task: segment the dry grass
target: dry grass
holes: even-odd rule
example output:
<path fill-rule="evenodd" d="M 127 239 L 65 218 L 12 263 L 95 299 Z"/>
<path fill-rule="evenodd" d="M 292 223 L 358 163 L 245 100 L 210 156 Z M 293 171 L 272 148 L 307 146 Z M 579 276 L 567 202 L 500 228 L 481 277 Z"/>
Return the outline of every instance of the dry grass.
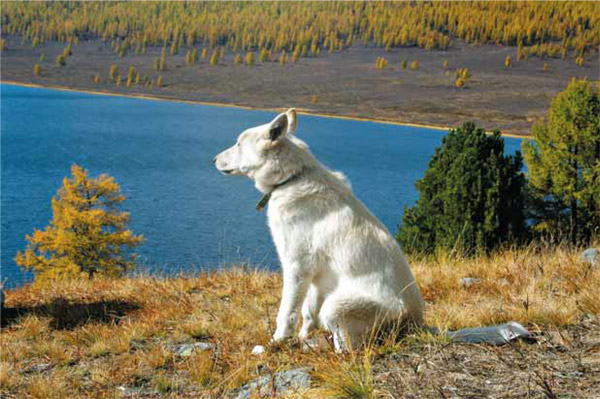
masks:
<path fill-rule="evenodd" d="M 120 386 L 138 390 L 148 396 L 220 398 L 254 378 L 280 370 L 309 365 L 313 367 L 314 386 L 306 396 L 352 398 L 395 397 L 449 397 L 456 392 L 446 389 L 459 377 L 447 375 L 453 367 L 467 367 L 469 360 L 481 367 L 468 375 L 475 381 L 458 387 L 459 391 L 490 380 L 490 387 L 515 383 L 515 379 L 502 379 L 485 368 L 494 363 L 498 375 L 507 376 L 511 367 L 501 365 L 531 362 L 526 371 L 518 368 L 520 381 L 529 381 L 530 397 L 550 397 L 557 392 L 600 393 L 599 387 L 587 384 L 587 375 L 599 371 L 600 340 L 589 338 L 598 335 L 600 271 L 578 261 L 579 249 L 531 247 L 526 250 L 506 250 L 487 257 L 459 259 L 444 255 L 411 261 L 413 270 L 428 304 L 427 323 L 443 330 L 517 320 L 535 331 L 557 331 L 570 336 L 561 343 L 572 348 L 564 352 L 540 344 L 499 349 L 476 346 L 452 345 L 440 336 L 418 330 L 401 337 L 389 336 L 363 351 L 342 356 L 334 355 L 328 347 L 304 353 L 295 342 L 269 350 L 264 356 L 250 356 L 254 344 L 265 344 L 272 333 L 280 295 L 281 283 L 279 274 L 242 269 L 164 279 L 140 277 L 117 280 L 72 281 L 54 284 L 28 286 L 7 293 L 7 309 L 3 312 L 2 345 L 0 376 L 0 397 L 12 398 L 93 397 L 120 397 Z M 550 352 L 556 364 L 571 364 L 582 376 L 556 386 L 562 366 L 549 366 L 542 354 Z M 173 345 L 199 341 L 214 343 L 215 350 L 197 351 L 186 357 L 175 355 Z M 464 276 L 481 279 L 479 283 L 464 288 L 460 281 Z"/>
<path fill-rule="evenodd" d="M 580 251 L 562 247 L 550 249 L 532 245 L 524 251 L 509 250 L 498 252 L 489 256 L 464 259 L 451 258 L 444 254 L 435 258 L 412 262 L 411 266 L 416 274 L 419 285 L 426 300 L 430 305 L 427 315 L 428 324 L 450 329 L 493 324 L 513 320 L 529 325 L 558 326 L 576 323 L 583 314 L 599 314 L 600 304 L 592 298 L 600 298 L 600 270 L 578 260 Z M 464 276 L 481 280 L 469 287 L 462 287 L 461 280 Z"/>

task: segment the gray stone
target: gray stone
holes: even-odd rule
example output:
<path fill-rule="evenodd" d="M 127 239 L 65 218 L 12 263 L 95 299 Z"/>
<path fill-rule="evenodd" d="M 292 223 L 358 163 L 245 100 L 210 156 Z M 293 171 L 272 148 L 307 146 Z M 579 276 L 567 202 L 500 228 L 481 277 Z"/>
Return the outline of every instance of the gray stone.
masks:
<path fill-rule="evenodd" d="M 470 328 L 447 332 L 447 337 L 453 341 L 459 342 L 476 343 L 484 343 L 494 345 L 502 345 L 518 338 L 530 339 L 531 337 L 527 329 L 517 322 L 512 321 L 507 323 L 488 327 Z"/>
<path fill-rule="evenodd" d="M 200 351 L 211 350 L 214 348 L 214 344 L 205 342 L 197 342 L 199 343 L 194 343 L 182 344 L 173 346 L 173 352 L 177 355 L 183 357 L 191 356 L 193 352 L 200 350 Z"/>
<path fill-rule="evenodd" d="M 37 363 L 39 364 L 34 364 L 28 367 L 25 371 L 27 373 L 42 373 L 52 368 L 52 364 L 50 363 Z"/>
<path fill-rule="evenodd" d="M 579 258 L 582 262 L 589 264 L 593 266 L 598 266 L 599 262 L 599 258 L 600 258 L 598 249 L 594 248 L 589 248 L 584 251 L 581 254 Z"/>
<path fill-rule="evenodd" d="M 233 398 L 239 399 L 272 398 L 272 388 L 275 388 L 277 398 L 286 394 L 297 393 L 301 393 L 310 387 L 311 378 L 309 373 L 312 369 L 309 367 L 295 369 L 274 373 L 274 385 L 271 384 L 271 375 L 266 375 L 252 381 L 241 388 Z"/>
<path fill-rule="evenodd" d="M 465 277 L 460 280 L 461 285 L 464 287 L 468 287 L 481 283 L 483 280 L 481 278 Z"/>
<path fill-rule="evenodd" d="M 143 398 L 156 397 L 158 393 L 154 390 L 150 389 L 146 389 L 141 387 L 133 387 L 119 386 L 117 389 L 120 394 L 120 397 L 129 398 Z"/>

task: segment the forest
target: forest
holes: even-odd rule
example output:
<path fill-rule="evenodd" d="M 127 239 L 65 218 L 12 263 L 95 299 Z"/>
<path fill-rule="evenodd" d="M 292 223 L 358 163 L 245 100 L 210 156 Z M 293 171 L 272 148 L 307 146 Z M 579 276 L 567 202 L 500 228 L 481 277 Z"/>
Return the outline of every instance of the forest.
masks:
<path fill-rule="evenodd" d="M 476 44 L 499 44 L 519 47 L 519 56 L 533 55 L 566 58 L 569 51 L 573 51 L 574 58 L 593 56 L 600 41 L 600 4 L 595 2 L 4 2 L 2 9 L 2 35 L 19 35 L 35 46 L 46 41 L 76 42 L 81 39 L 98 38 L 114 43 L 113 48 L 123 56 L 128 50 L 143 54 L 148 46 L 171 46 L 171 52 L 176 53 L 180 47 L 199 43 L 212 47 L 223 46 L 234 51 L 262 50 L 295 52 L 302 56 L 316 56 L 322 49 L 331 52 L 342 50 L 356 42 L 387 49 L 398 47 L 415 46 L 426 49 L 447 49 L 455 38 Z"/>

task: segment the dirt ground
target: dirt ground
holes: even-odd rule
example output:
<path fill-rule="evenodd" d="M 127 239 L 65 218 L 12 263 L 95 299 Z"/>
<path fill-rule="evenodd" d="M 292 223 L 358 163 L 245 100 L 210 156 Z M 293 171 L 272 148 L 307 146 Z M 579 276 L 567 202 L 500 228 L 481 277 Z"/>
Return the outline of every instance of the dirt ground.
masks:
<path fill-rule="evenodd" d="M 531 58 L 527 61 L 516 61 L 516 48 L 490 45 L 476 46 L 456 42 L 448 51 L 428 51 L 418 48 L 393 49 L 387 54 L 381 49 L 355 45 L 349 49 L 331 54 L 324 52 L 317 58 L 302 58 L 295 64 L 289 62 L 283 67 L 277 62 L 257 63 L 253 66 L 235 65 L 235 53 L 227 52 L 217 67 L 211 67 L 205 60 L 194 66 L 185 65 L 185 48 L 176 55 L 167 55 L 167 70 L 159 72 L 154 69 L 154 59 L 160 55 L 160 48 L 149 48 L 146 55 L 136 55 L 132 50 L 122 59 L 110 50 L 110 46 L 99 40 L 83 41 L 73 48 L 73 55 L 67 58 L 65 67 L 59 68 L 55 61 L 65 44 L 49 42 L 35 48 L 22 44 L 19 38 L 7 37 L 8 49 L 1 54 L 1 80 L 72 87 L 78 89 L 148 95 L 197 101 L 225 103 L 260 108 L 276 108 L 295 107 L 316 113 L 361 117 L 382 120 L 443 126 L 455 126 L 467 121 L 474 121 L 489 129 L 500 128 L 503 132 L 527 135 L 533 122 L 543 116 L 553 96 L 566 87 L 571 77 L 598 80 L 598 59 L 586 60 L 584 67 L 578 67 L 570 56 L 567 60 Z M 153 80 L 162 75 L 164 83 L 163 89 L 135 85 L 130 89 L 107 82 L 111 63 L 116 65 L 124 78 L 130 65 Z M 464 89 L 454 89 L 454 72 L 455 68 L 469 68 L 472 76 Z M 387 69 L 379 70 L 374 67 L 378 56 L 385 56 L 389 62 Z M 41 77 L 34 76 L 33 69 L 42 51 L 46 59 L 41 63 Z M 511 68 L 504 68 L 504 59 L 509 54 L 513 60 Z M 410 70 L 410 61 L 419 61 L 419 71 Z M 97 73 L 102 77 L 102 83 L 96 85 L 92 80 Z M 448 61 L 450 70 L 447 75 L 442 66 L 444 60 Z M 409 68 L 402 69 L 400 60 L 408 60 Z M 543 72 L 544 62 L 549 64 L 549 71 Z"/>
<path fill-rule="evenodd" d="M 414 345 L 389 356 L 384 356 L 373 364 L 376 384 L 393 398 L 563 398 L 594 399 L 600 397 L 600 327 L 597 320 L 587 319 L 573 326 L 532 331 L 535 340 L 531 342 L 515 341 L 501 347 L 460 343 Z"/>

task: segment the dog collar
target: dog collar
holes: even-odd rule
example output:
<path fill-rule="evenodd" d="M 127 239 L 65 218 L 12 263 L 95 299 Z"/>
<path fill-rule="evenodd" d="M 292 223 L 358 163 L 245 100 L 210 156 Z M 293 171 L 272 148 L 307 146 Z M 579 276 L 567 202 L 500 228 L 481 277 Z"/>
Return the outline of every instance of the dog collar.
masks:
<path fill-rule="evenodd" d="M 263 196 L 260 201 L 256 204 L 255 209 L 258 211 L 262 211 L 262 209 L 266 206 L 270 199 L 272 194 L 276 189 L 281 187 L 286 184 L 298 178 L 302 173 L 303 172 L 301 172 L 290 177 L 282 182 L 275 185 L 271 191 L 263 195 Z"/>

